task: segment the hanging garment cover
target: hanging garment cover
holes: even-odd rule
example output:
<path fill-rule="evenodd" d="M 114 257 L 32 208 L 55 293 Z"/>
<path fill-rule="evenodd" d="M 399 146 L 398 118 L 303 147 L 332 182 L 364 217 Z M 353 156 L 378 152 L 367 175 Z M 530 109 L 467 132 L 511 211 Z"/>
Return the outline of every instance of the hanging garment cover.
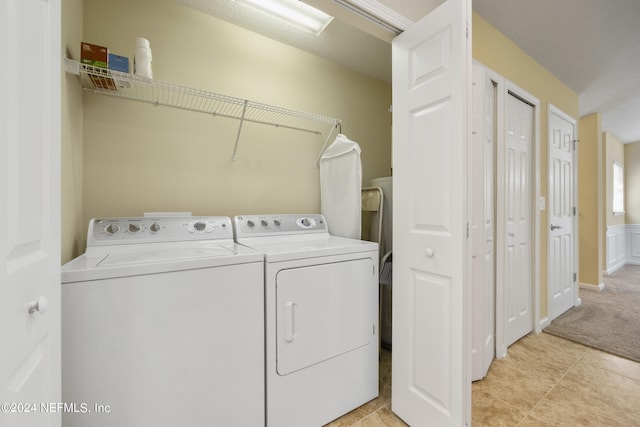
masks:
<path fill-rule="evenodd" d="M 320 166 L 321 196 L 321 213 L 325 216 L 330 234 L 336 236 L 357 239 L 361 239 L 361 199 L 362 171 L 360 157 L 360 148 L 357 142 L 349 140 L 344 134 L 338 134 L 335 140 L 326 150 L 321 157 Z"/>

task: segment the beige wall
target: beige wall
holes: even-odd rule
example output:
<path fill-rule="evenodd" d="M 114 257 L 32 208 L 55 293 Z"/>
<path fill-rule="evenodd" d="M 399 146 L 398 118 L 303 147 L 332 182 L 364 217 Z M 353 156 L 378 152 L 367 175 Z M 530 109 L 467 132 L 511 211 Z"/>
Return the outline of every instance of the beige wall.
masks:
<path fill-rule="evenodd" d="M 540 178 L 540 194 L 546 198 L 548 193 L 548 176 L 547 167 L 548 159 L 547 126 L 547 107 L 549 102 L 573 118 L 578 118 L 578 96 L 526 53 L 493 27 L 482 17 L 474 12 L 473 17 L 473 57 L 484 65 L 508 79 L 540 100 L 541 106 L 540 116 L 541 122 L 538 130 L 540 137 L 540 162 L 538 170 Z M 540 235 L 540 284 L 541 318 L 545 318 L 547 311 L 547 214 L 544 210 L 541 214 Z"/>
<path fill-rule="evenodd" d="M 640 224 L 640 141 L 624 145 L 625 173 L 625 222 L 628 224 Z"/>
<path fill-rule="evenodd" d="M 83 106 L 84 158 L 83 229 L 91 217 L 140 215 L 146 211 L 190 211 L 198 215 L 233 215 L 246 213 L 319 212 L 319 173 L 315 161 L 329 129 L 322 124 L 323 135 L 319 136 L 288 129 L 245 123 L 241 134 L 237 162 L 231 159 L 239 121 L 98 95 L 85 92 Z M 154 78 L 260 102 L 343 119 L 343 133 L 360 144 L 362 149 L 363 181 L 390 174 L 391 115 L 388 111 L 391 100 L 390 84 L 355 73 L 336 64 L 245 30 L 168 0 L 116 0 L 112 1 L 84 0 L 84 41 L 107 46 L 111 52 L 132 58 L 137 35 L 149 39 L 153 53 Z"/>
<path fill-rule="evenodd" d="M 603 212 L 604 208 L 603 159 L 604 155 L 601 126 L 601 115 L 597 113 L 580 118 L 579 126 L 578 169 L 579 193 L 578 197 L 579 245 L 579 273 L 580 283 L 597 286 L 602 283 L 602 278 L 605 252 L 603 231 L 604 227 Z"/>
<path fill-rule="evenodd" d="M 623 165 L 625 164 L 625 153 L 624 146 L 616 137 L 606 131 L 603 135 L 603 139 L 605 147 L 605 196 L 606 226 L 608 227 L 625 224 L 625 215 L 613 215 L 613 193 L 612 189 L 613 185 L 613 162 L 616 161 Z"/>
<path fill-rule="evenodd" d="M 76 76 L 63 73 L 61 81 L 62 140 L 61 213 L 61 232 L 62 242 L 61 255 L 63 264 L 84 251 L 83 242 L 86 232 L 82 211 L 83 165 L 83 124 L 82 91 Z M 82 28 L 83 0 L 63 0 L 62 5 L 62 49 L 61 56 L 79 57 Z"/>

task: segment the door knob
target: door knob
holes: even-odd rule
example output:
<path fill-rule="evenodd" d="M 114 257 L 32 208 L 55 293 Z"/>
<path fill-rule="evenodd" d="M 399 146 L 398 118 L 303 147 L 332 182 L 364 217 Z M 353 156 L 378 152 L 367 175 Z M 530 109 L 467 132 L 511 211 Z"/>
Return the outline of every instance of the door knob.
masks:
<path fill-rule="evenodd" d="M 45 314 L 48 308 L 48 303 L 47 299 L 43 296 L 40 296 L 37 300 L 33 301 L 29 304 L 28 310 L 29 314 L 33 314 L 34 312 L 38 312 L 41 314 Z"/>
<path fill-rule="evenodd" d="M 550 228 L 551 230 L 552 231 L 558 229 L 562 229 L 562 226 L 559 226 L 551 224 Z"/>
<path fill-rule="evenodd" d="M 427 248 L 425 251 L 425 255 L 429 258 L 433 258 L 434 254 L 434 252 L 432 248 Z"/>

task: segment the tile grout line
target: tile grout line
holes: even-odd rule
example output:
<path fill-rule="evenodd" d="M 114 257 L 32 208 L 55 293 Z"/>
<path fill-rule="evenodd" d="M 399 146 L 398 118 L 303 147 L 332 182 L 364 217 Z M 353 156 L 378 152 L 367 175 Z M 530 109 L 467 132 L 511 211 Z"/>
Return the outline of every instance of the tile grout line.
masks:
<path fill-rule="evenodd" d="M 559 378 L 540 399 L 536 403 L 525 415 L 525 416 L 518 424 L 518 426 L 522 424 L 528 416 L 529 416 L 537 420 L 537 419 L 534 415 L 535 410 L 540 404 L 556 387 L 566 376 L 572 369 L 576 367 L 579 362 L 583 360 L 587 353 L 593 349 L 587 347 L 586 350 L 580 355 L 573 364 L 566 369 L 566 370 Z"/>

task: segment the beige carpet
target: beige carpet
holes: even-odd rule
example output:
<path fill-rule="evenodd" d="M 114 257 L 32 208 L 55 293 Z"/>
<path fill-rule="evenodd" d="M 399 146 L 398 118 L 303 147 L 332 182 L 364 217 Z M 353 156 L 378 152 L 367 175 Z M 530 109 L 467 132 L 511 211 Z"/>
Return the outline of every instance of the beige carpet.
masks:
<path fill-rule="evenodd" d="M 640 362 L 640 266 L 626 265 L 611 275 L 604 275 L 605 288 L 601 292 L 589 290 L 580 289 L 580 295 L 583 305 L 572 308 L 554 320 L 544 331 L 548 333 L 635 361 Z"/>

